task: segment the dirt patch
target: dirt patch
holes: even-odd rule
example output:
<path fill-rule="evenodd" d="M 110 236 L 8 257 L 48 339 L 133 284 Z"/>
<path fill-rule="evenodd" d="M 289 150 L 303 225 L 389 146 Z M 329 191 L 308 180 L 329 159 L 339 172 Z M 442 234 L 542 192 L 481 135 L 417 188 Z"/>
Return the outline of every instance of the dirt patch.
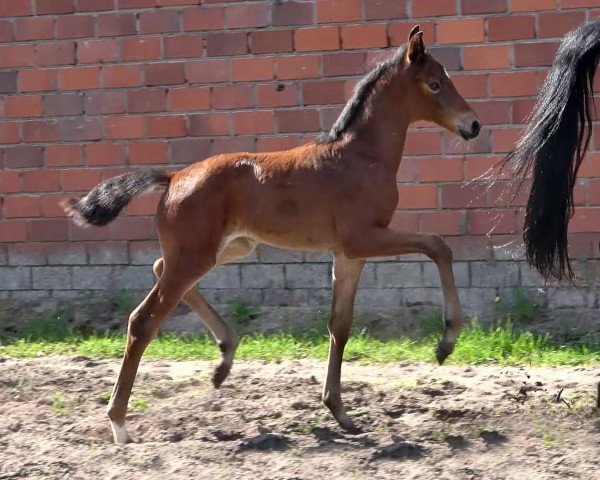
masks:
<path fill-rule="evenodd" d="M 104 407 L 119 363 L 78 357 L 31 360 L 0 360 L 0 479 L 22 478 L 39 479 L 172 479 L 186 478 L 237 479 L 439 479 L 592 479 L 600 470 L 600 416 L 595 406 L 596 383 L 600 380 L 599 369 L 571 368 L 445 367 L 409 364 L 370 365 L 344 364 L 344 398 L 351 414 L 363 432 L 353 436 L 340 430 L 319 400 L 325 365 L 319 362 L 297 361 L 278 363 L 238 362 L 221 390 L 211 388 L 212 365 L 206 362 L 143 362 L 134 390 L 128 424 L 134 443 L 123 446 L 113 446 Z"/>

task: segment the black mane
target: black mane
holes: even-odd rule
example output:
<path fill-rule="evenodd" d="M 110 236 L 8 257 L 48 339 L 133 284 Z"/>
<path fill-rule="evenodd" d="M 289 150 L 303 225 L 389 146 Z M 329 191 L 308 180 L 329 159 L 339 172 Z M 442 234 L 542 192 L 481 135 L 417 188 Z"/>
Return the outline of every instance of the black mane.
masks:
<path fill-rule="evenodd" d="M 396 53 L 388 59 L 378 63 L 373 69 L 362 78 L 355 88 L 353 95 L 346 104 L 338 118 L 329 132 L 319 135 L 316 141 L 317 144 L 323 144 L 332 142 L 339 139 L 353 124 L 365 110 L 365 106 L 379 80 L 392 68 L 398 65 L 405 56 L 406 46 L 401 46 Z"/>

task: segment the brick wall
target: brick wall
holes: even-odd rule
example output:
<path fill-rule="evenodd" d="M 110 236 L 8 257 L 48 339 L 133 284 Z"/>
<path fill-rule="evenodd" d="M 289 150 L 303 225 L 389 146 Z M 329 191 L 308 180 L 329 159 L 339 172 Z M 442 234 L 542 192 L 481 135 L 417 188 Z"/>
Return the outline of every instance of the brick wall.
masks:
<path fill-rule="evenodd" d="M 419 22 L 433 53 L 447 67 L 460 92 L 471 101 L 486 126 L 477 140 L 467 144 L 431 125 L 418 125 L 410 132 L 398 178 L 401 208 L 392 222 L 396 228 L 442 233 L 455 250 L 457 279 L 466 306 L 483 310 L 496 294 L 519 283 L 546 302 L 541 280 L 522 264 L 518 243 L 523 194 L 507 209 L 506 180 L 492 185 L 482 177 L 513 144 L 530 109 L 561 37 L 568 29 L 600 14 L 599 0 L 356 0 L 276 1 L 186 0 L 1 0 L 0 5 L 0 195 L 0 295 L 17 299 L 35 299 L 50 294 L 57 298 L 73 298 L 80 290 L 145 289 L 154 281 L 148 265 L 157 257 L 153 220 L 156 196 L 136 200 L 122 217 L 104 229 L 81 229 L 66 221 L 58 204 L 66 195 L 80 195 L 102 180 L 128 170 L 151 166 L 179 167 L 220 152 L 277 150 L 301 145 L 332 124 L 359 77 L 392 48 L 404 42 L 411 27 Z M 216 270 L 203 284 L 210 300 L 219 304 L 241 297 L 258 304 L 324 305 L 329 302 L 328 256 L 264 249 L 242 262 Z M 367 306 L 389 306 L 440 301 L 435 267 L 418 256 L 367 264 L 358 301 Z M 600 132 L 597 128 L 589 160 L 582 167 L 576 198 L 578 207 L 572 226 L 571 246 L 574 255 L 590 261 L 582 262 L 587 284 L 594 285 L 600 223 Z M 553 306 L 596 306 L 597 300 L 591 288 L 549 296 Z"/>

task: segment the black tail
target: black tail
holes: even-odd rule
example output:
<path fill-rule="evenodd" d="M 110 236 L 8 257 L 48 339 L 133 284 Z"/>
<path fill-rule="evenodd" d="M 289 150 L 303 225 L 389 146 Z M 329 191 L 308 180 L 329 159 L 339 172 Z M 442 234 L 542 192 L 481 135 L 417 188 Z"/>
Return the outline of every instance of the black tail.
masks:
<path fill-rule="evenodd" d="M 75 223 L 82 226 L 88 224 L 99 226 L 106 225 L 117 217 L 121 211 L 131 200 L 135 196 L 150 190 L 169 185 L 171 177 L 168 173 L 153 169 L 144 171 L 124 174 L 110 179 L 98 185 L 85 196 L 79 200 L 71 199 L 64 201 L 63 207 L 68 215 L 73 217 Z"/>
<path fill-rule="evenodd" d="M 593 88 L 594 75 L 600 56 L 600 19 L 581 26 L 564 37 L 524 133 L 514 150 L 508 154 L 505 163 L 512 161 L 516 163 L 518 177 L 522 179 L 533 169 L 533 182 L 526 210 L 524 233 L 527 259 L 546 279 L 550 276 L 572 280 L 573 274 L 568 255 L 567 228 L 574 211 L 573 194 L 578 169 L 589 146 L 592 132 Z"/>

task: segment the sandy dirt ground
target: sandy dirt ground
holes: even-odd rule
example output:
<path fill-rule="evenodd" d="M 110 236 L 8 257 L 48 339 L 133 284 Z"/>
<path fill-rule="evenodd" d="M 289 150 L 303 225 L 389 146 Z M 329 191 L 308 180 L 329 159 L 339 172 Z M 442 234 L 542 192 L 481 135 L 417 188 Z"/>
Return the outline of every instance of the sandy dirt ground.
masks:
<path fill-rule="evenodd" d="M 599 368 L 539 368 L 467 367 L 403 364 L 372 365 L 344 364 L 344 399 L 362 433 L 353 436 L 340 430 L 319 400 L 326 365 L 313 361 L 292 361 L 280 363 L 238 362 L 221 390 L 214 390 L 209 382 L 212 366 L 207 362 L 143 362 L 134 390 L 128 422 L 134 444 L 113 446 L 104 407 L 118 367 L 118 362 L 56 357 L 31 360 L 0 359 L 0 479 L 271 479 L 529 479 L 600 479 L 600 414 L 596 408 L 595 386 L 600 380 Z"/>

